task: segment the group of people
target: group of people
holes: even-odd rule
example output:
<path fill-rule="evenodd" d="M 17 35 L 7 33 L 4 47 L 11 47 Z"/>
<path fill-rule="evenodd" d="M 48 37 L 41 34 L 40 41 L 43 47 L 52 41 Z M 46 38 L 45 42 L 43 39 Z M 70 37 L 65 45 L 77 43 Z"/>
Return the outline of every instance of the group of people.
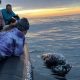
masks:
<path fill-rule="evenodd" d="M 5 59 L 5 57 L 15 56 L 19 56 L 23 54 L 24 52 L 23 47 L 24 49 L 25 39 L 25 35 L 29 29 L 29 23 L 27 19 L 28 18 L 22 18 L 20 19 L 18 15 L 15 14 L 12 10 L 12 6 L 9 4 L 7 4 L 6 7 L 6 9 L 2 9 L 0 13 L 0 31 L 1 29 L 0 36 L 0 60 Z M 46 54 L 42 56 L 42 58 L 46 64 L 47 66 L 47 67 L 51 68 L 53 72 L 59 75 L 64 76 L 69 72 L 71 68 L 70 64 L 67 64 L 65 60 L 61 55 L 53 54 Z"/>
<path fill-rule="evenodd" d="M 20 19 L 18 15 L 15 14 L 12 10 L 12 6 L 9 4 L 7 4 L 6 7 L 6 9 L 2 9 L 0 12 L 0 60 L 5 59 L 3 58 L 9 57 L 13 55 L 15 56 L 19 56 L 23 54 L 24 52 L 23 47 L 24 49 L 25 39 L 25 35 L 27 32 L 28 29 L 29 31 L 29 23 L 27 19 L 28 18 L 22 18 Z"/>

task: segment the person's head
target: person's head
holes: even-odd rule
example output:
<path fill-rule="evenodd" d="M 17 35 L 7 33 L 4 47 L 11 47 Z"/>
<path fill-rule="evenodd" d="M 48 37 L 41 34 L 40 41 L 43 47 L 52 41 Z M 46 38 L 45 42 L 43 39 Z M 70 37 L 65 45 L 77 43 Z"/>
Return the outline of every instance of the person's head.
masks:
<path fill-rule="evenodd" d="M 11 4 L 7 4 L 6 7 L 7 12 L 11 12 L 12 11 L 12 7 Z"/>
<path fill-rule="evenodd" d="M 13 28 L 17 28 L 19 30 L 25 35 L 27 32 L 28 29 L 29 31 L 29 26 L 30 28 L 29 23 L 27 19 L 28 18 L 23 18 L 18 21 L 10 24 L 9 25 L 9 26 L 2 31 L 7 31 L 13 29 Z"/>
<path fill-rule="evenodd" d="M 17 22 L 15 27 L 19 30 L 23 32 L 25 35 L 27 32 L 28 29 L 29 31 L 29 26 L 30 28 L 29 23 L 27 19 L 28 18 L 23 18 L 21 19 Z"/>

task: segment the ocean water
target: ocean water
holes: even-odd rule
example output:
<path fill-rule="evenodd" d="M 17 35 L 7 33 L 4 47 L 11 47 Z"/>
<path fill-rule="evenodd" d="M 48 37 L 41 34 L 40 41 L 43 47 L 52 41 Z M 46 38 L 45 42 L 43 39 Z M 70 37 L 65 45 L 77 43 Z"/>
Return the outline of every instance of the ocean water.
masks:
<path fill-rule="evenodd" d="M 32 62 L 33 70 L 33 76 L 34 80 L 80 80 L 80 15 L 73 15 L 71 16 L 67 16 L 55 17 L 41 18 L 29 19 L 30 25 L 30 29 L 27 35 L 27 42 L 29 46 L 29 50 L 31 62 Z M 63 54 L 67 60 L 72 66 L 72 67 L 71 71 L 67 75 L 65 79 L 57 79 L 56 76 L 52 75 L 52 74 L 51 70 L 47 69 L 44 65 L 43 60 L 42 62 L 41 55 L 44 53 L 55 53 L 53 52 Z"/>

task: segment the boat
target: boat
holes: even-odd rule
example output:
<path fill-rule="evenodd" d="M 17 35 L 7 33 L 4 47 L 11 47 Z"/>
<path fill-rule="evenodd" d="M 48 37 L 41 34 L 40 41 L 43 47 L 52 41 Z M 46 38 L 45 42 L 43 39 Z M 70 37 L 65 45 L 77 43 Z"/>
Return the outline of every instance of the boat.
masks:
<path fill-rule="evenodd" d="M 26 43 L 25 42 L 24 49 L 24 54 L 22 56 L 18 57 L 13 56 L 9 58 L 7 58 L 7 59 L 0 62 L 0 80 L 32 80 L 32 71 L 31 64 L 29 56 L 28 47 Z"/>
<path fill-rule="evenodd" d="M 0 61 L 0 80 L 32 80 L 32 68 L 30 59 L 29 55 L 29 51 L 27 43 L 25 43 L 24 48 L 24 52 L 22 56 L 18 57 L 14 56 L 10 57 L 5 60 Z M 3 23 L 4 26 L 4 22 L 3 17 L 0 9 L 0 27 Z"/>

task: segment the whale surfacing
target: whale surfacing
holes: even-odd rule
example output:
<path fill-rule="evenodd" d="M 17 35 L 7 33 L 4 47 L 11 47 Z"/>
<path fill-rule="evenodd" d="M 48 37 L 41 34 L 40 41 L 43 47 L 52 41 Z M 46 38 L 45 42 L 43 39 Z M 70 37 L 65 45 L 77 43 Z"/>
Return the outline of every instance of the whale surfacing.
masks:
<path fill-rule="evenodd" d="M 47 67 L 47 68 L 51 69 L 54 74 L 61 76 L 66 76 L 64 75 L 68 74 L 69 70 L 70 71 L 72 66 L 67 62 L 65 58 L 62 54 L 51 53 L 48 53 L 44 54 L 41 56 L 44 61 L 44 62 Z"/>

